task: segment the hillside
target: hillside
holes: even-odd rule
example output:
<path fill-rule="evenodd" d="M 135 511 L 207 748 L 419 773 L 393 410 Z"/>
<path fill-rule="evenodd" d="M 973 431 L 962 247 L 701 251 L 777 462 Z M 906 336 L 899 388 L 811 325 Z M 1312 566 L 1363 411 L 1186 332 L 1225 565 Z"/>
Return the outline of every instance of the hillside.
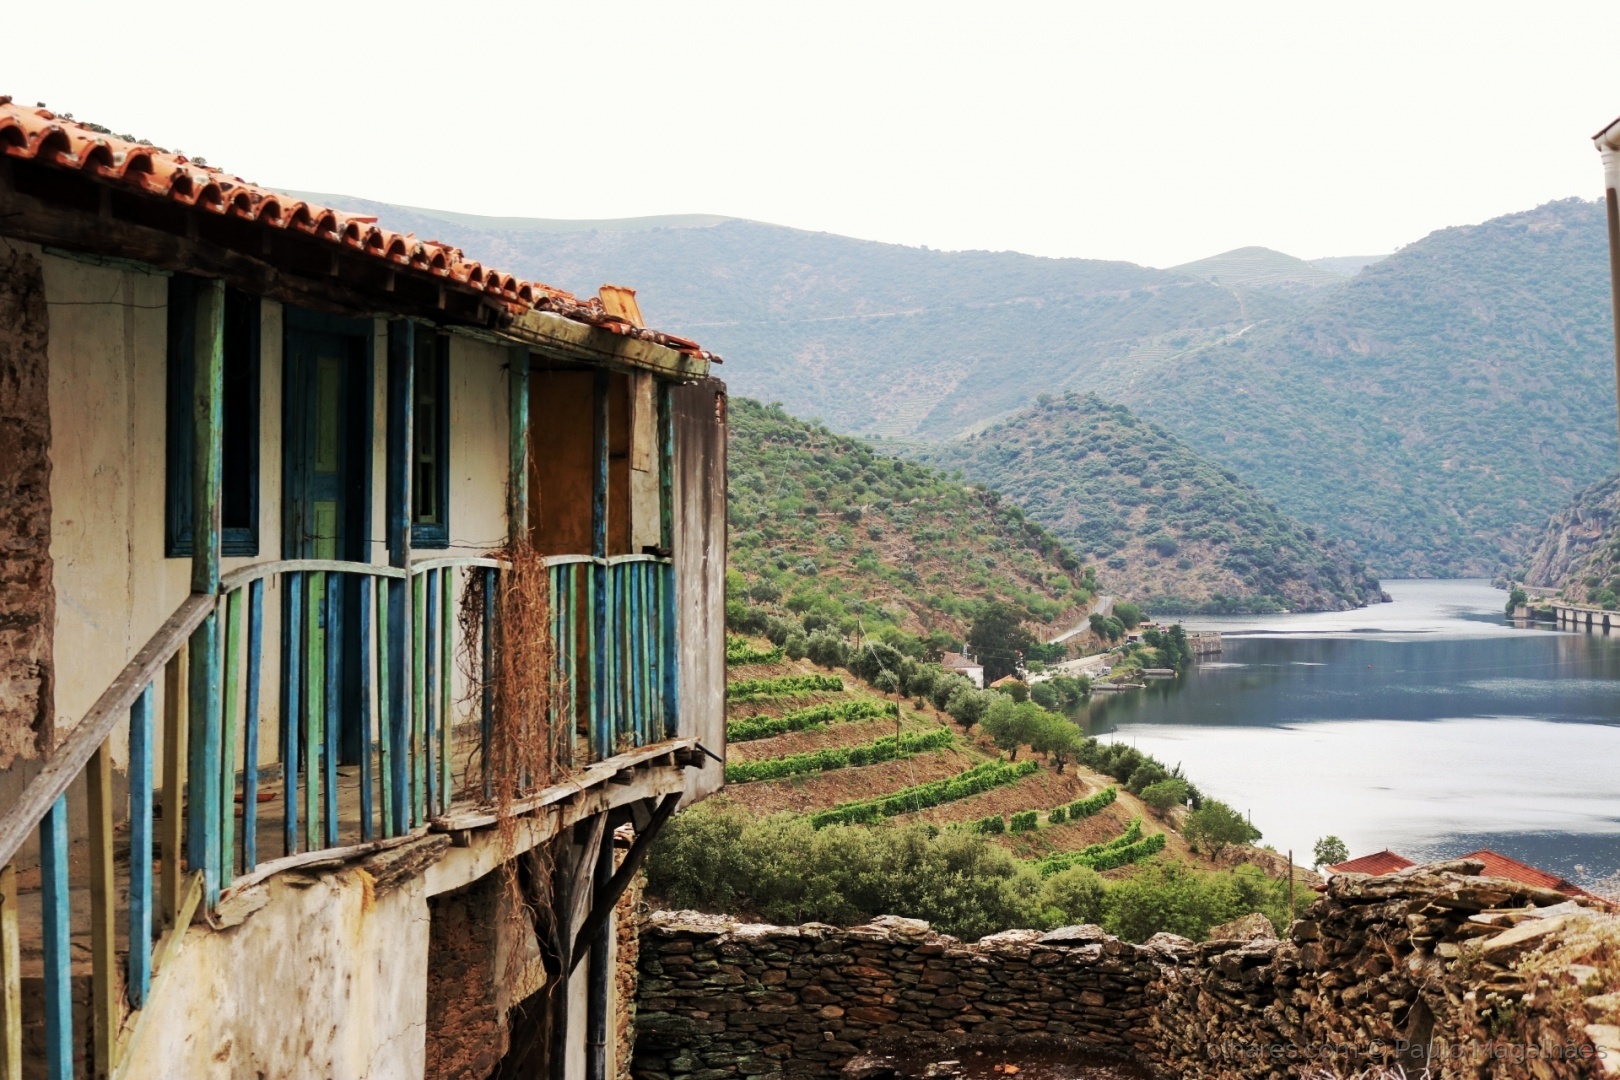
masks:
<path fill-rule="evenodd" d="M 1620 474 L 1584 488 L 1570 503 L 1552 516 L 1538 539 L 1533 543 L 1515 575 L 1517 581 L 1578 603 L 1620 607 L 1620 498 Z"/>
<path fill-rule="evenodd" d="M 861 442 L 787 415 L 779 408 L 736 397 L 731 401 L 729 459 L 730 566 L 751 601 L 785 609 L 846 634 L 934 636 L 939 643 L 962 640 L 974 613 L 987 602 L 1004 599 L 1018 605 L 1037 625 L 1065 628 L 1084 618 L 1096 582 L 1055 536 L 991 494 L 971 489 L 926 465 L 875 455 Z"/>
<path fill-rule="evenodd" d="M 1025 405 L 1041 390 L 1073 385 L 1082 388 L 1144 368 L 1179 350 L 1299 308 L 1298 301 L 1284 294 L 1214 285 L 1188 275 L 1121 262 L 1043 258 L 1012 252 L 948 252 L 878 243 L 728 218 L 634 219 L 613 223 L 484 218 L 409 208 L 338 195 L 321 195 L 328 204 L 378 216 L 383 224 L 462 246 L 494 266 L 589 295 L 606 281 L 632 284 L 649 324 L 690 335 L 729 360 L 722 373 L 737 395 L 782 401 L 794 415 L 820 418 L 838 431 L 867 435 L 944 437 Z"/>
<path fill-rule="evenodd" d="M 918 451 L 924 460 L 997 489 L 1062 538 L 1080 557 L 1095 562 L 1104 590 L 1126 594 L 1154 613 L 1344 610 L 1383 598 L 1362 564 L 1312 530 L 1284 516 L 1251 487 L 1184 446 L 1164 430 L 1092 395 L 1069 394 L 1056 398 L 1046 395 L 1032 408 L 972 436 Z"/>
<path fill-rule="evenodd" d="M 1571 199 L 1474 225 L 1440 230 L 1383 259 L 1315 260 L 1316 271 L 1360 270 L 1346 281 L 1300 296 L 1115 262 L 908 248 L 725 218 L 700 217 L 576 223 L 476 218 L 333 197 L 334 204 L 377 215 L 387 224 L 462 245 L 505 268 L 588 294 L 606 280 L 633 283 L 649 321 L 694 337 L 728 357 L 723 374 L 737 394 L 781 401 L 795 415 L 819 417 L 840 432 L 937 441 L 989 425 L 1049 392 L 1090 391 L 1130 406 L 1260 489 L 1285 512 L 1355 545 L 1379 575 L 1488 573 L 1518 558 L 1548 515 L 1603 473 L 1616 454 L 1604 226 L 1598 204 Z"/>
<path fill-rule="evenodd" d="M 1250 246 L 1169 268 L 1171 272 L 1181 273 L 1219 285 L 1298 295 L 1314 294 L 1323 289 L 1343 284 L 1346 275 L 1269 248 Z"/>
<path fill-rule="evenodd" d="M 1116 397 L 1253 483 L 1286 512 L 1354 542 L 1379 574 L 1485 575 L 1518 558 L 1547 517 L 1582 487 L 1608 472 L 1616 456 L 1606 241 L 1601 207 L 1573 198 L 1472 226 L 1441 230 L 1368 267 L 1303 314 L 1167 360 L 1153 376 L 1119 389 Z"/>

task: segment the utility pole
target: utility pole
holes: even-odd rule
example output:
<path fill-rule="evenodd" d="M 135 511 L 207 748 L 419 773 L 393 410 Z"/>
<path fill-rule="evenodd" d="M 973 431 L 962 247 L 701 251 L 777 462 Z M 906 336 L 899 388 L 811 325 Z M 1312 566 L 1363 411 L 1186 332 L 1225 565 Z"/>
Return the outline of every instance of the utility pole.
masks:
<path fill-rule="evenodd" d="M 1288 918 L 1291 925 L 1295 918 L 1295 874 L 1293 850 L 1289 848 L 1288 857 Z"/>
<path fill-rule="evenodd" d="M 1615 346 L 1616 394 L 1618 408 L 1620 408 L 1620 120 L 1615 120 L 1593 137 L 1602 160 L 1605 176 L 1605 200 L 1609 245 L 1611 280 L 1611 299 L 1616 327 Z"/>

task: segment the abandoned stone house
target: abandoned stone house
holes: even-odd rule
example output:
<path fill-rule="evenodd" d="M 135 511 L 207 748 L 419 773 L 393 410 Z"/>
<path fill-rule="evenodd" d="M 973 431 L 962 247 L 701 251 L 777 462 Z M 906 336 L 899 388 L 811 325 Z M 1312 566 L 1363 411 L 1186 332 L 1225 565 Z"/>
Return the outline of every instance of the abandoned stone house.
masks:
<path fill-rule="evenodd" d="M 266 190 L 175 154 L 0 97 L 0 1035 L 0 1077 L 610 1077 L 626 1070 L 615 914 L 653 835 L 679 803 L 703 798 L 723 782 L 725 391 L 696 343 L 645 328 L 631 289 L 582 298 L 490 270 L 452 248 Z"/>

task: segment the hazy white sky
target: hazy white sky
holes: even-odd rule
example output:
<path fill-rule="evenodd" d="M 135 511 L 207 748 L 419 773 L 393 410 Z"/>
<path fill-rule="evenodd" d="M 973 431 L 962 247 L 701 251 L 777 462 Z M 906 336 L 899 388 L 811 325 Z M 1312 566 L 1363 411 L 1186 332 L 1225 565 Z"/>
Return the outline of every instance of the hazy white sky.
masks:
<path fill-rule="evenodd" d="M 1377 2 L 933 3 L 750 2 L 605 4 L 285 1 L 266 8 L 10 0 L 3 33 L 18 44 L 0 68 L 0 91 L 186 151 L 259 183 L 485 214 L 585 218 L 691 212 L 719 213 L 914 245 L 1125 259 L 1162 266 L 1253 243 L 1304 256 L 1383 253 L 1439 227 L 1476 221 L 1559 197 L 1601 194 L 1601 172 L 1589 136 L 1620 111 L 1620 3 Z"/>

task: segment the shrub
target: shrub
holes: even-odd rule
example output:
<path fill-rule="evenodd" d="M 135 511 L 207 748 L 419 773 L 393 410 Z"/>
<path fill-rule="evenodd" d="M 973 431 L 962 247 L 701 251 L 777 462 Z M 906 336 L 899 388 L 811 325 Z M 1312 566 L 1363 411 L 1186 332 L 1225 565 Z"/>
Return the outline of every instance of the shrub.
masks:
<path fill-rule="evenodd" d="M 1142 800 L 1151 808 L 1162 815 L 1174 806 L 1184 804 L 1187 796 L 1187 784 L 1178 778 L 1170 777 L 1147 786 L 1139 793 Z"/>
<path fill-rule="evenodd" d="M 840 667 L 847 663 L 849 651 L 846 643 L 834 632 L 827 630 L 817 630 L 808 637 L 806 655 L 812 662 L 824 667 Z M 805 621 L 808 627 L 809 616 Z"/>
<path fill-rule="evenodd" d="M 992 696 L 987 692 L 977 690 L 970 681 L 963 678 L 953 689 L 944 710 L 966 728 L 970 729 L 983 718 L 990 703 L 988 699 Z"/>
<path fill-rule="evenodd" d="M 973 823 L 973 829 L 979 833 L 989 835 L 999 835 L 1005 832 L 1005 819 L 1000 813 L 979 819 Z"/>
<path fill-rule="evenodd" d="M 1048 823 L 1054 825 L 1064 823 L 1067 819 L 1066 809 L 1063 807 L 1058 807 L 1049 811 L 1048 816 Z"/>
<path fill-rule="evenodd" d="M 1050 923 L 1071 925 L 1080 923 L 1101 924 L 1106 916 L 1108 886 L 1097 871 L 1085 866 L 1075 866 L 1049 876 L 1042 881 L 1041 902 Z"/>
<path fill-rule="evenodd" d="M 725 777 L 728 783 L 745 783 L 861 766 L 904 757 L 920 752 L 949 746 L 955 735 L 947 728 L 939 728 L 932 731 L 903 735 L 898 740 L 893 736 L 886 736 L 867 743 L 844 747 L 835 747 L 769 759 L 731 763 L 726 766 Z"/>
<path fill-rule="evenodd" d="M 782 648 L 788 659 L 795 660 L 803 659 L 808 653 L 808 637 L 801 631 L 795 631 L 787 636 Z"/>
<path fill-rule="evenodd" d="M 1347 861 L 1349 857 L 1348 849 L 1343 841 L 1335 835 L 1328 835 L 1318 840 L 1314 846 L 1313 859 L 1313 868 L 1318 868 L 1324 865 L 1335 865 Z"/>
<path fill-rule="evenodd" d="M 1010 828 L 1012 832 L 1018 832 L 1031 831 L 1037 828 L 1038 824 L 1036 811 L 1031 810 L 1015 814 L 1011 817 Z"/>

